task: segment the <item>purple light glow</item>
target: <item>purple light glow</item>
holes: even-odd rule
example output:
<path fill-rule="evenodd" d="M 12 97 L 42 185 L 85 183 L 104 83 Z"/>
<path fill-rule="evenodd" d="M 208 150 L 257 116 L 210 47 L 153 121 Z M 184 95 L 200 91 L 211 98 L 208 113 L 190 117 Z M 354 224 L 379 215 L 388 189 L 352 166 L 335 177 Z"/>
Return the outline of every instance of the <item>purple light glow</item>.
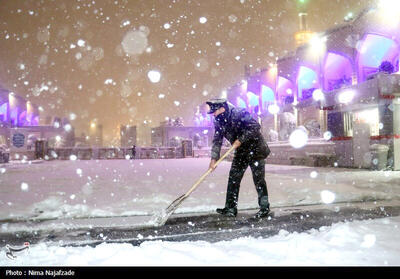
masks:
<path fill-rule="evenodd" d="M 312 90 L 320 87 L 319 86 L 318 76 L 316 72 L 310 68 L 303 66 L 299 68 L 297 81 L 298 89 L 298 95 L 299 99 L 304 99 L 308 98 L 312 96 Z"/>
<path fill-rule="evenodd" d="M 31 122 L 31 125 L 34 126 L 38 126 L 39 124 L 39 116 L 34 116 Z"/>
<path fill-rule="evenodd" d="M 18 125 L 24 125 L 24 127 L 27 123 L 26 114 L 27 116 L 27 112 L 26 110 L 22 112 L 19 115 Z"/>
<path fill-rule="evenodd" d="M 274 102 L 275 98 L 275 94 L 273 90 L 269 87 L 264 85 L 262 85 L 261 92 L 261 107 L 263 111 L 265 111 L 269 108 L 268 107 L 269 104 Z"/>
<path fill-rule="evenodd" d="M 247 93 L 247 97 L 249 112 L 252 113 L 257 113 L 259 109 L 259 96 L 258 96 L 252 92 L 248 91 Z"/>
<path fill-rule="evenodd" d="M 324 75 L 324 89 L 328 91 L 340 88 L 343 85 L 350 85 L 352 78 L 352 65 L 349 59 L 341 55 L 335 53 L 329 52 L 326 57 L 323 69 Z"/>
<path fill-rule="evenodd" d="M 10 110 L 10 119 L 12 124 L 16 126 L 18 125 L 18 120 L 19 108 L 17 107 L 15 107 Z"/>
<path fill-rule="evenodd" d="M 280 77 L 279 75 L 278 80 L 277 90 L 278 100 L 282 103 L 284 103 L 287 96 L 292 97 L 295 90 L 294 89 L 293 83 L 289 80 L 283 77 Z"/>
<path fill-rule="evenodd" d="M 259 105 L 259 97 L 255 94 L 254 93 L 249 91 L 250 92 L 247 92 L 248 103 L 250 107 L 251 106 L 254 107 Z"/>
<path fill-rule="evenodd" d="M 0 106 L 0 121 L 8 121 L 8 104 L 7 102 L 2 104 Z"/>
<path fill-rule="evenodd" d="M 398 71 L 399 53 L 399 47 L 396 42 L 389 38 L 380 35 L 372 34 L 367 34 L 362 42 L 358 48 L 357 46 L 358 54 L 358 69 L 359 73 L 360 81 L 363 81 L 367 79 L 369 75 L 377 72 L 380 65 L 383 61 L 389 61 L 395 67 L 395 71 Z"/>
<path fill-rule="evenodd" d="M 238 107 L 242 108 L 247 109 L 247 105 L 245 101 L 240 97 L 237 97 L 236 104 Z"/>

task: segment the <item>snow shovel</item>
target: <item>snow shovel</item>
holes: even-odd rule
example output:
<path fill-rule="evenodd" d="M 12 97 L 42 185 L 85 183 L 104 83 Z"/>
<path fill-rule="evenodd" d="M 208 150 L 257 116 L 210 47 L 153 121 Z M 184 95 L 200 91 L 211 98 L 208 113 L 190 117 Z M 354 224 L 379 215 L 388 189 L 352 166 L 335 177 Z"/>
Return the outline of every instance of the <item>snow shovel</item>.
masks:
<path fill-rule="evenodd" d="M 213 170 L 212 168 L 209 168 L 198 180 L 187 192 L 176 199 L 161 213 L 161 216 L 157 216 L 155 222 L 157 226 L 163 226 L 171 215 L 190 194 L 196 189 L 199 185 Z M 221 156 L 219 160 L 215 163 L 215 167 L 222 161 L 234 150 L 234 146 L 232 146 L 226 153 Z"/>

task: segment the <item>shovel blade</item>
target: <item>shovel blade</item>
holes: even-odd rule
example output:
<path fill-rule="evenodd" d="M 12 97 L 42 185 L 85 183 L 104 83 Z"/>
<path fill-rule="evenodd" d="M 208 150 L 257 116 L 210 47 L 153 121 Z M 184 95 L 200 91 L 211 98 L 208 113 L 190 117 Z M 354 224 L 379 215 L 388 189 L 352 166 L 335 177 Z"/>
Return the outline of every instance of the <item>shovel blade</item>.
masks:
<path fill-rule="evenodd" d="M 155 224 L 158 226 L 163 226 L 166 222 L 168 219 L 179 206 L 186 198 L 188 196 L 182 195 L 175 200 L 164 210 L 156 217 Z"/>

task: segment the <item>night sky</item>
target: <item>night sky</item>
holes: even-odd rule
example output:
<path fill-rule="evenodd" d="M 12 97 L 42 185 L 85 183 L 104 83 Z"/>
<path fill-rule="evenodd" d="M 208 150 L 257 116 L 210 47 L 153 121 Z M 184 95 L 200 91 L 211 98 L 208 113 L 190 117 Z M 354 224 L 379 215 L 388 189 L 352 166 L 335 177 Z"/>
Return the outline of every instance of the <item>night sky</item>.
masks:
<path fill-rule="evenodd" d="M 155 127 L 167 117 L 183 116 L 185 125 L 192 125 L 192 118 L 198 106 L 210 97 L 219 97 L 222 91 L 244 78 L 244 65 L 251 65 L 251 72 L 266 68 L 277 59 L 294 50 L 295 43 L 293 37 L 299 26 L 298 14 L 300 6 L 296 0 L 184 0 L 135 0 L 0 0 L 0 85 L 44 108 L 43 116 L 49 115 L 65 117 L 72 117 L 71 124 L 76 127 L 76 135 L 88 132 L 91 121 L 104 125 L 104 144 L 119 144 L 119 124 L 137 125 L 141 137 L 145 131 L 142 127 Z M 369 0 L 306 0 L 307 4 L 309 29 L 318 32 L 342 23 L 345 16 L 350 12 L 355 14 L 375 1 Z M 161 75 L 159 82 L 153 83 L 148 76 L 148 71 L 157 70 Z"/>

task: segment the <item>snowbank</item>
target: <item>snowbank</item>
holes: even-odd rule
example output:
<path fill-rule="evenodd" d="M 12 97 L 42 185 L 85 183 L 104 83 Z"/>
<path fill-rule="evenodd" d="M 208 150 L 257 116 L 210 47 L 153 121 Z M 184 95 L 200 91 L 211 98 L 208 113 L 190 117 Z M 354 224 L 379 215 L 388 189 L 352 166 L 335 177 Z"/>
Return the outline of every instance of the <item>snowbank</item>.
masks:
<path fill-rule="evenodd" d="M 318 230 L 313 230 L 303 233 L 289 233 L 283 230 L 277 235 L 266 239 L 243 238 L 215 243 L 210 243 L 202 241 L 192 242 L 173 242 L 153 241 L 145 242 L 137 248 L 128 243 L 118 244 L 101 244 L 95 247 L 62 247 L 52 244 L 41 244 L 32 246 L 30 250 L 20 253 L 17 259 L 12 261 L 4 256 L 0 257 L 0 266 L 123 266 L 270 266 L 303 266 L 400 266 L 400 236 L 398 232 L 400 227 L 400 217 L 387 218 L 347 223 L 337 223 L 330 227 L 322 227 Z"/>

